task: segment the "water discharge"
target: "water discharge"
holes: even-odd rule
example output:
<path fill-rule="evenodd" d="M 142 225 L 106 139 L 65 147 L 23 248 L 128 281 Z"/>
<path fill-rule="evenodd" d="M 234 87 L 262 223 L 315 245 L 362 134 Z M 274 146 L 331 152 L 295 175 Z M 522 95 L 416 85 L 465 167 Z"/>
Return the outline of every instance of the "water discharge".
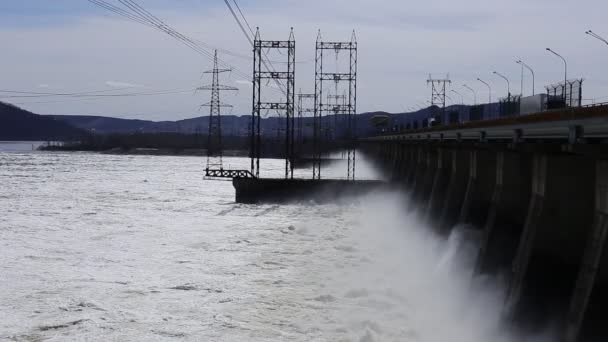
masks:
<path fill-rule="evenodd" d="M 514 341 L 500 324 L 503 289 L 492 279 L 475 279 L 472 274 L 477 247 L 465 229 L 455 229 L 450 236 L 440 237 L 405 210 L 407 204 L 401 193 L 384 193 L 335 204 L 235 205 L 231 183 L 202 180 L 200 159 L 193 157 L 114 156 L 90 154 L 0 153 L 0 247 L 3 251 L 0 268 L 0 340 L 33 341 L 121 340 L 138 341 L 337 341 L 493 342 Z M 267 168 L 281 170 L 281 161 L 266 161 Z M 235 158 L 228 162 L 246 167 L 248 160 Z"/>

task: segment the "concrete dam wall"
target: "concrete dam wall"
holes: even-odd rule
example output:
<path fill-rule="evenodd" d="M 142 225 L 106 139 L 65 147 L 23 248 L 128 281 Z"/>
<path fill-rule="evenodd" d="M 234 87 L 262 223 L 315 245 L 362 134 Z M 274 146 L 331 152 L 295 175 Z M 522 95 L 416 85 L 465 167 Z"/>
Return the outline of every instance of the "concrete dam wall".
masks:
<path fill-rule="evenodd" d="M 504 275 L 508 290 L 503 309 L 506 319 L 522 330 L 531 331 L 550 324 L 560 326 L 563 341 L 605 341 L 608 336 L 608 327 L 605 323 L 608 312 L 608 254 L 605 249 L 608 226 L 608 151 L 605 144 L 578 146 L 564 142 L 536 140 L 528 143 L 515 140 L 485 141 L 486 133 L 480 134 L 478 140 L 446 139 L 442 132 L 439 139 L 434 139 L 429 135 L 416 139 L 410 139 L 406 136 L 395 139 L 370 139 L 362 143 L 362 151 L 379 165 L 393 183 L 410 193 L 413 203 L 427 222 L 439 232 L 447 235 L 453 227 L 459 224 L 468 225 L 478 232 L 480 239 L 476 273 L 491 275 Z"/>

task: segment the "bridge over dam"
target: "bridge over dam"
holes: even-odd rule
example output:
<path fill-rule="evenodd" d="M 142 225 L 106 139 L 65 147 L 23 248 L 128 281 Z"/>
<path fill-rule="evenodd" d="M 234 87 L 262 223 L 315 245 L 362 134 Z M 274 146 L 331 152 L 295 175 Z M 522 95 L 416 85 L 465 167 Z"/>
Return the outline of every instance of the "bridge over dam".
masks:
<path fill-rule="evenodd" d="M 510 322 L 524 330 L 540 329 L 552 325 L 562 328 L 562 341 L 605 341 L 608 334 L 608 254 L 605 250 L 608 227 L 608 105 L 573 108 L 528 115 L 406 131 L 362 139 L 360 148 L 369 157 L 373 158 L 391 180 L 411 194 L 412 203 L 427 222 L 439 232 L 447 235 L 455 225 L 466 225 L 478 233 L 480 246 L 476 270 L 479 274 L 505 277 L 507 290 L 503 311 Z"/>

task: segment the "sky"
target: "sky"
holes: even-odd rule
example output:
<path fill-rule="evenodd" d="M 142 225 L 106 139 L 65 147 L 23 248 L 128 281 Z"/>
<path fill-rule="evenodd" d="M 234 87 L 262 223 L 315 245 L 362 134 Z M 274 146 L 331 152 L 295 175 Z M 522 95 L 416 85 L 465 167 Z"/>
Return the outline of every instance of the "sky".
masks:
<path fill-rule="evenodd" d="M 535 93 L 544 92 L 544 86 L 564 79 L 564 62 L 544 49 L 550 47 L 567 59 L 568 78 L 584 78 L 583 97 L 586 103 L 608 101 L 608 45 L 585 34 L 588 28 L 608 39 L 608 27 L 605 23 L 608 1 L 602 0 L 500 0 L 358 0 L 236 0 L 252 28 L 259 27 L 263 40 L 286 40 L 293 26 L 296 43 L 296 89 L 306 93 L 314 92 L 314 48 L 318 29 L 326 41 L 348 41 L 355 29 L 358 46 L 357 112 L 375 111 L 403 112 L 426 105 L 431 98 L 431 90 L 426 81 L 430 74 L 435 78 L 451 78 L 448 103 L 488 102 L 489 89 L 476 78 L 490 83 L 492 100 L 507 95 L 507 81 L 493 74 L 495 70 L 509 78 L 511 94 L 521 93 L 521 67 L 514 62 L 520 58 L 535 70 Z M 39 114 L 96 115 L 153 120 L 176 120 L 208 114 L 208 108 L 200 105 L 209 101 L 210 92 L 193 90 L 212 81 L 204 72 L 214 66 L 212 60 L 192 50 L 166 34 L 154 29 L 125 19 L 84 0 L 1 0 L 0 7 L 0 101 L 10 102 Z M 242 74 L 252 75 L 251 45 L 239 28 L 223 0 L 134 0 L 178 31 L 204 45 L 208 51 L 220 48 L 219 57 L 235 70 L 221 75 L 222 84 L 238 87 L 238 91 L 222 93 L 222 101 L 234 105 L 232 109 L 224 108 L 224 113 L 243 115 L 251 113 L 252 86 Z M 145 94 L 140 96 L 75 97 L 65 96 L 15 97 L 26 95 L 1 91 L 14 91 L 50 93 Z M 325 69 L 343 70 L 346 56 L 329 53 L 324 62 Z M 286 56 L 276 53 L 269 56 L 277 70 L 283 68 Z M 532 91 L 531 74 L 525 69 L 523 95 L 530 95 Z M 264 98 L 273 99 L 279 94 L 271 83 L 262 89 Z M 464 87 L 465 83 L 476 91 L 476 96 Z M 121 7 L 119 0 L 104 0 Z"/>

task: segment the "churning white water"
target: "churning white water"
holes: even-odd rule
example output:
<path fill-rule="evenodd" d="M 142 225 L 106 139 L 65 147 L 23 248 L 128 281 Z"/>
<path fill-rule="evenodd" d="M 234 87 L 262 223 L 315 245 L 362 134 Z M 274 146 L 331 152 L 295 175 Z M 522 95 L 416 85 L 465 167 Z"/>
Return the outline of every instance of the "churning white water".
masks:
<path fill-rule="evenodd" d="M 230 182 L 202 180 L 202 157 L 115 156 L 84 153 L 0 153 L 0 340 L 23 341 L 352 341 L 486 342 L 508 340 L 498 323 L 503 300 L 498 287 L 472 283 L 471 272 L 475 247 L 469 248 L 457 232 L 445 240 L 434 235 L 406 211 L 407 206 L 398 193 L 382 193 L 339 204 L 244 205 L 234 203 L 234 191 Z M 269 170 L 281 170 L 281 161 L 264 161 Z M 246 167 L 248 159 L 227 159 L 234 166 Z"/>

